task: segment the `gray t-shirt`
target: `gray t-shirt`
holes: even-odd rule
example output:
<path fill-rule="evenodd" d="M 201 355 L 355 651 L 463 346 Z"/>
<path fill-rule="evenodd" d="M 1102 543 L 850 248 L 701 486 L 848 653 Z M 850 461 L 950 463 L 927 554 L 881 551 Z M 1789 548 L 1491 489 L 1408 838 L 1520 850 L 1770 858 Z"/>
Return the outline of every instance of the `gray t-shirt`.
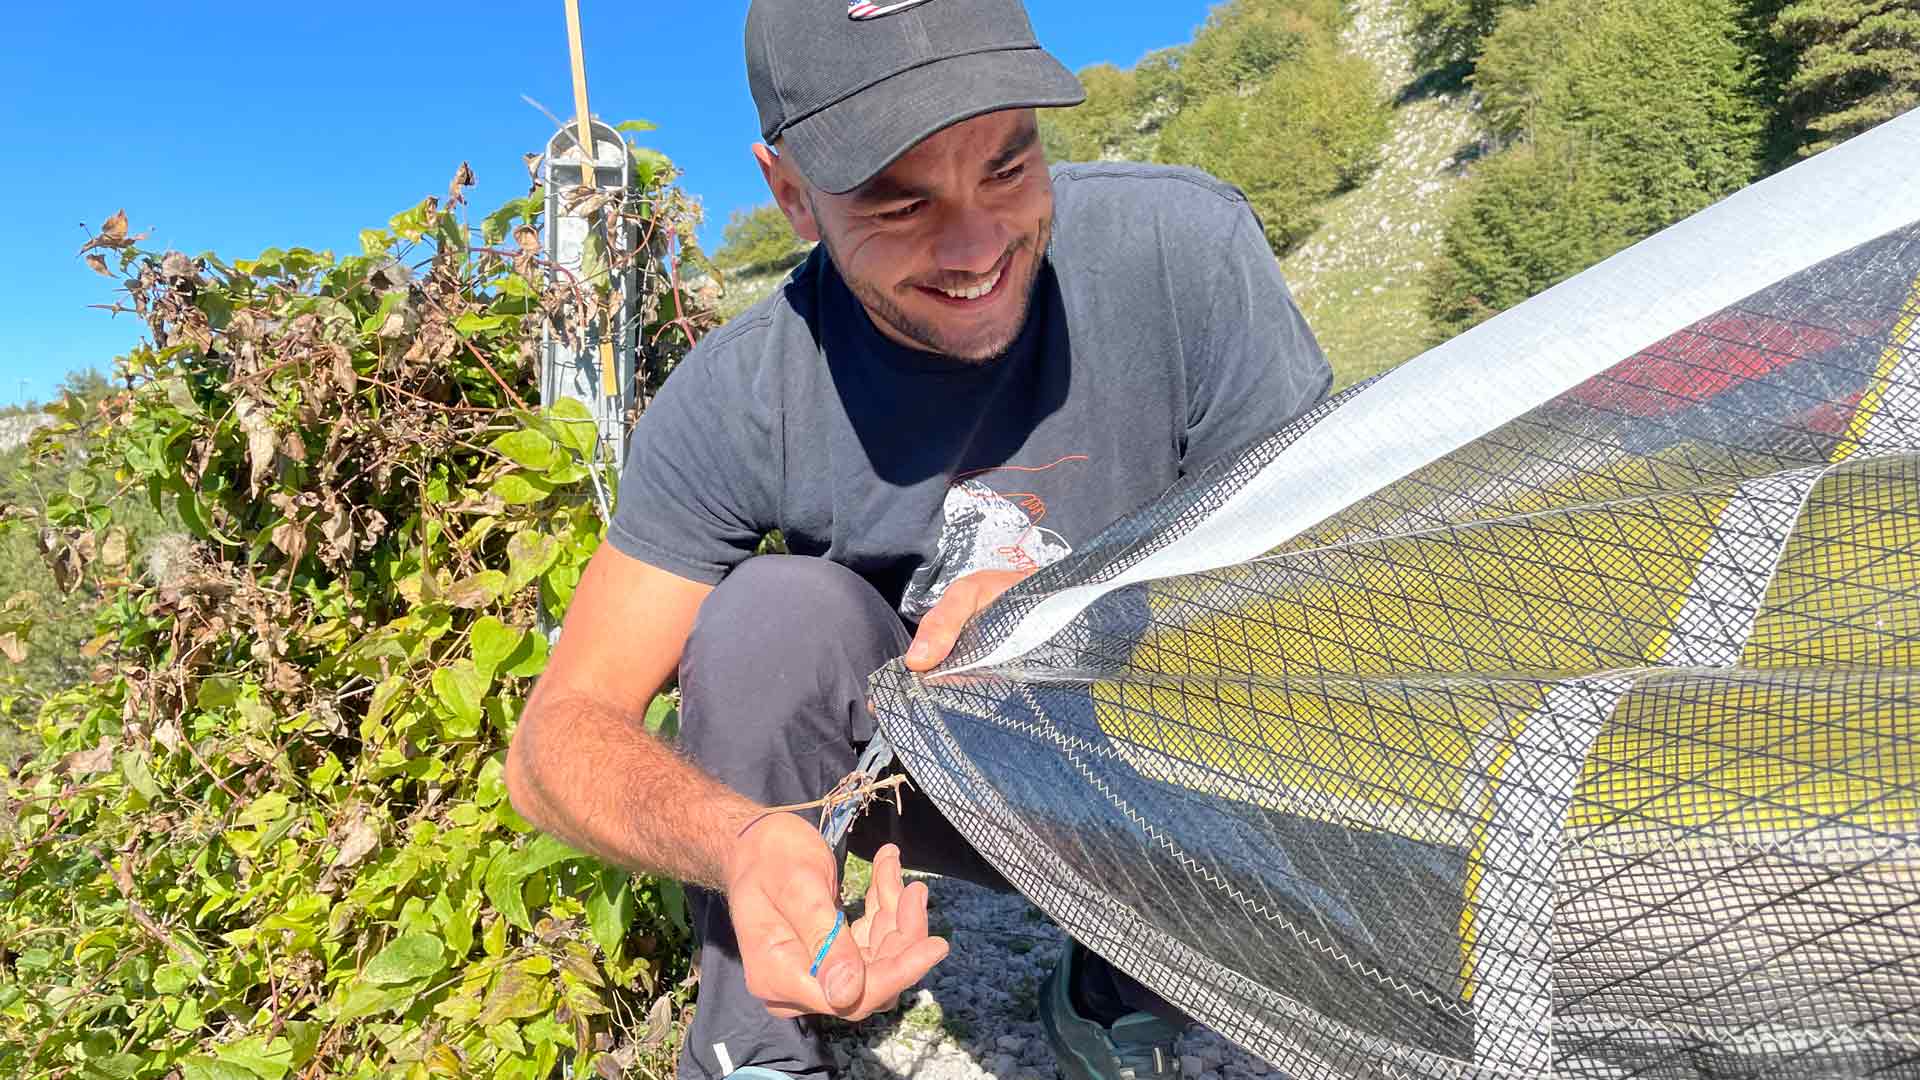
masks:
<path fill-rule="evenodd" d="M 1276 430 L 1320 400 L 1330 387 L 1331 371 L 1282 280 L 1255 216 L 1238 190 L 1192 169 L 1101 162 L 1054 167 L 1055 223 L 1026 326 L 1004 357 L 970 364 L 902 347 L 881 336 L 820 245 L 772 296 L 699 342 L 635 425 L 610 540 L 621 552 L 677 575 L 712 584 L 752 553 L 762 534 L 778 527 L 792 553 L 826 557 L 861 575 L 915 622 L 954 580 L 976 570 L 1045 566 L 1211 460 Z"/>

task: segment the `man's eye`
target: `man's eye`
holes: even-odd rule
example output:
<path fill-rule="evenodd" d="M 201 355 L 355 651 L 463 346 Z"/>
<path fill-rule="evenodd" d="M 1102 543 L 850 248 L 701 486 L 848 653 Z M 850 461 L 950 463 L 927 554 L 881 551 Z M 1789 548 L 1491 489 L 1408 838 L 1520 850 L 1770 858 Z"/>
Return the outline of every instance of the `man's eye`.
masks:
<path fill-rule="evenodd" d="M 997 182 L 1009 182 L 1017 179 L 1026 171 L 1026 163 L 1020 163 L 1002 170 L 992 175 L 992 179 Z"/>
<path fill-rule="evenodd" d="M 905 220 L 917 214 L 925 205 L 924 200 L 919 200 L 901 207 L 881 212 L 877 216 L 882 219 L 890 221 L 896 221 Z"/>

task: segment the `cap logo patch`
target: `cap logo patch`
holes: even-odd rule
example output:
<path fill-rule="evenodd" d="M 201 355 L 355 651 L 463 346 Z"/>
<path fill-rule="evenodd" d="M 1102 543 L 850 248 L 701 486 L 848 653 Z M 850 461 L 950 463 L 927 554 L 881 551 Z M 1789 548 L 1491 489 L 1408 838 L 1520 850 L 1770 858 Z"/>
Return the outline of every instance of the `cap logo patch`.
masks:
<path fill-rule="evenodd" d="M 895 0 L 889 3 L 878 0 L 849 0 L 848 17 L 856 21 L 864 21 L 896 13 L 928 2 L 928 0 Z"/>

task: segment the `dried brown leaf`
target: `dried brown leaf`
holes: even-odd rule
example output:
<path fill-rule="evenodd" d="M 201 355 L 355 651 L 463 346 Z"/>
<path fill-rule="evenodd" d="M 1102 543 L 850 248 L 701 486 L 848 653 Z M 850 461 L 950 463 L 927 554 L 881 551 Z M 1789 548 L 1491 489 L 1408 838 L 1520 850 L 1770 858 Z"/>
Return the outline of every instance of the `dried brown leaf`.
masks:
<path fill-rule="evenodd" d="M 110 278 L 116 276 L 109 269 L 103 256 L 97 252 L 92 252 L 85 255 L 85 261 L 89 267 L 102 276 Z"/>
<path fill-rule="evenodd" d="M 126 239 L 128 224 L 126 213 L 124 208 L 111 215 L 101 226 L 100 237 L 109 244 L 120 242 Z"/>
<path fill-rule="evenodd" d="M 62 763 L 67 772 L 74 777 L 84 777 L 105 771 L 112 766 L 114 747 L 113 739 L 104 735 L 93 749 L 76 751 L 66 756 Z"/>
<path fill-rule="evenodd" d="M 528 255 L 536 254 L 540 250 L 541 244 L 539 231 L 530 225 L 523 224 L 516 227 L 513 234 L 517 246 L 522 253 Z"/>
<path fill-rule="evenodd" d="M 184 734 L 177 716 L 168 713 L 154 729 L 151 736 L 153 741 L 159 744 L 170 752 L 176 751 L 185 743 Z"/>
<path fill-rule="evenodd" d="M 235 412 L 240 426 L 247 439 L 250 493 L 258 496 L 261 484 L 272 474 L 277 438 L 266 409 L 249 396 L 243 394 L 235 399 Z"/>
<path fill-rule="evenodd" d="M 284 521 L 272 529 L 270 536 L 271 543 L 287 557 L 289 565 L 297 567 L 304 556 L 309 545 L 308 534 L 303 524 L 291 521 Z"/>
<path fill-rule="evenodd" d="M 663 1040 L 669 1032 L 673 1009 L 670 995 L 663 994 L 656 999 L 648 1012 L 645 1029 L 641 1041 L 642 1045 L 651 1046 Z"/>
<path fill-rule="evenodd" d="M 4 655 L 6 659 L 15 664 L 24 664 L 29 656 L 26 642 L 19 631 L 10 629 L 0 634 L 0 655 Z"/>
<path fill-rule="evenodd" d="M 128 565 L 130 557 L 130 540 L 128 530 L 123 526 L 113 526 L 106 533 L 100 544 L 99 559 L 111 569 L 124 569 Z"/>
<path fill-rule="evenodd" d="M 448 206 L 450 207 L 464 200 L 462 192 L 465 187 L 473 186 L 476 182 L 476 178 L 468 163 L 463 161 L 456 172 L 449 186 L 448 193 Z"/>
<path fill-rule="evenodd" d="M 343 345 L 333 344 L 330 348 L 332 362 L 330 372 L 336 387 L 343 396 L 351 396 L 357 388 L 357 374 L 353 366 L 350 351 Z"/>
<path fill-rule="evenodd" d="M 333 861 L 333 867 L 351 868 L 360 864 L 379 847 L 380 840 L 377 826 L 369 821 L 364 809 L 348 826 L 341 839 L 338 853 Z"/>

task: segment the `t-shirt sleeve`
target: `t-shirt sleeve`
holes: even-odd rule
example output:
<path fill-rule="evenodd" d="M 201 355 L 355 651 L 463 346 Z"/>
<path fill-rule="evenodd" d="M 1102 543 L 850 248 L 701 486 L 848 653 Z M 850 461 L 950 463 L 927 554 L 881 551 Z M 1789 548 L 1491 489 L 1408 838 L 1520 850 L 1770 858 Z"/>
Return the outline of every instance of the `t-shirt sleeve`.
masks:
<path fill-rule="evenodd" d="M 1200 253 L 1206 265 L 1191 277 L 1210 293 L 1191 306 L 1208 313 L 1188 349 L 1188 416 L 1181 472 L 1192 473 L 1209 462 L 1275 432 L 1326 397 L 1333 379 L 1327 360 L 1289 292 L 1255 215 L 1244 202 L 1237 202 L 1225 245 Z"/>
<path fill-rule="evenodd" d="M 764 533 L 777 526 L 777 484 L 780 450 L 775 414 L 754 392 L 750 382 L 696 348 L 673 373 L 637 421 L 629 439 L 619 498 L 606 539 L 622 553 L 679 576 L 706 583 L 718 583 L 733 567 L 751 555 Z"/>

